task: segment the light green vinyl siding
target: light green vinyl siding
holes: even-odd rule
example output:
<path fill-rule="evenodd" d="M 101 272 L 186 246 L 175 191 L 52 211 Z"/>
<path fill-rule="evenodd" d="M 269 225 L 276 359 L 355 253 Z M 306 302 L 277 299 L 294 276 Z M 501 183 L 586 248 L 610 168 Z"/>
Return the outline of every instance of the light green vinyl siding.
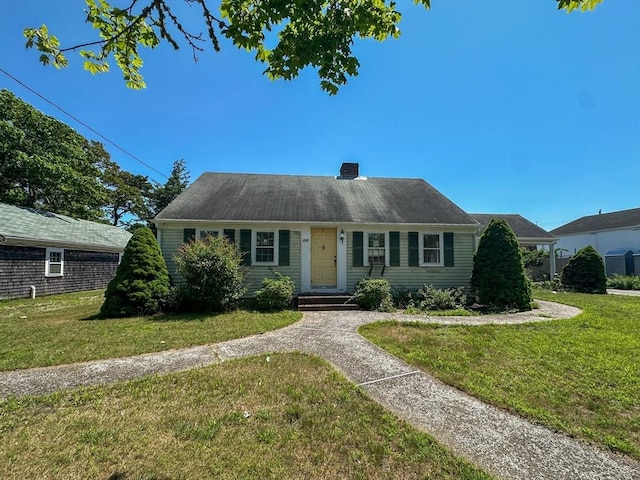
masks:
<path fill-rule="evenodd" d="M 347 291 L 353 292 L 358 281 L 364 278 L 383 278 L 389 281 L 392 286 L 401 286 L 413 289 L 421 287 L 425 284 L 431 284 L 438 288 L 445 288 L 461 286 L 468 287 L 473 265 L 474 243 L 474 235 L 470 233 L 454 233 L 454 249 L 455 267 L 449 267 L 440 266 L 434 267 L 408 266 L 408 231 L 400 231 L 400 266 L 386 266 L 382 277 L 382 266 L 374 266 L 369 277 L 369 266 L 353 267 L 353 248 L 347 248 Z M 350 232 L 348 236 L 349 245 L 351 245 L 352 235 Z"/>
<path fill-rule="evenodd" d="M 289 276 L 294 283 L 296 288 L 296 293 L 300 293 L 301 283 L 301 231 L 290 230 L 290 261 L 288 266 L 260 266 L 252 265 L 247 267 L 247 273 L 245 280 L 248 290 L 247 295 L 252 296 L 261 286 L 263 278 L 267 277 L 271 278 L 276 271 L 284 276 Z"/>
<path fill-rule="evenodd" d="M 254 265 L 245 267 L 246 271 L 245 281 L 248 289 L 247 295 L 252 296 L 255 291 L 261 288 L 262 279 L 266 277 L 272 277 L 275 271 L 283 275 L 289 276 L 295 284 L 297 294 L 300 290 L 301 284 L 301 232 L 290 230 L 290 261 L 288 266 L 258 266 Z M 162 228 L 160 241 L 162 252 L 170 274 L 175 283 L 179 283 L 181 279 L 176 273 L 176 266 L 173 257 L 183 242 L 183 228 L 189 228 L 180 226 L 179 228 Z M 236 238 L 239 238 L 239 225 L 236 229 Z M 233 226 L 224 226 L 225 229 L 233 229 Z M 248 227 L 242 226 L 243 229 Z"/>

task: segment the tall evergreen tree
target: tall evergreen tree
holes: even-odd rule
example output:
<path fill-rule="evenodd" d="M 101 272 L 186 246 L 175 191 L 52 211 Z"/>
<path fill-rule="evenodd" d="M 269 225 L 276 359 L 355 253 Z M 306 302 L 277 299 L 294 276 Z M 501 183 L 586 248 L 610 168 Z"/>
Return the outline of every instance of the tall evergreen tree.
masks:
<path fill-rule="evenodd" d="M 151 314 L 158 312 L 161 308 L 162 302 L 168 296 L 170 284 L 167 267 L 158 244 L 151 230 L 146 227 L 136 229 L 124 250 L 124 254 L 115 276 L 108 286 L 105 292 L 105 300 L 100 310 L 101 317 L 122 317 Z"/>
<path fill-rule="evenodd" d="M 480 303 L 495 308 L 516 308 L 520 310 L 531 310 L 530 304 L 532 300 L 531 291 L 526 275 L 521 254 L 516 236 L 505 220 L 493 219 L 486 228 L 479 242 L 478 248 L 474 256 L 471 283 L 472 294 L 476 296 Z"/>
<path fill-rule="evenodd" d="M 590 244 L 577 252 L 569 261 L 562 270 L 560 277 L 562 285 L 570 290 L 578 292 L 600 294 L 606 294 L 607 282 L 604 263 L 602 257 Z"/>

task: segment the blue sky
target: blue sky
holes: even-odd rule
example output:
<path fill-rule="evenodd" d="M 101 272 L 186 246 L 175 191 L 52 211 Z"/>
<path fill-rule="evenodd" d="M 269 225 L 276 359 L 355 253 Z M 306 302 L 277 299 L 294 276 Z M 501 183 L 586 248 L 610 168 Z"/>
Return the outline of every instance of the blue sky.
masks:
<path fill-rule="evenodd" d="M 333 98 L 320 90 L 316 73 L 310 69 L 291 82 L 268 80 L 251 55 L 222 40 L 223 52 L 215 54 L 209 47 L 196 64 L 187 46 L 176 52 L 167 46 L 143 52 L 146 90 L 128 90 L 114 62 L 109 74 L 93 75 L 83 70 L 80 56 L 69 54 L 70 66 L 62 71 L 40 65 L 37 52 L 24 49 L 23 27 L 45 24 L 65 45 L 94 40 L 91 28 L 85 25 L 82 0 L 1 0 L 0 5 L 0 67 L 157 170 L 168 175 L 175 160 L 185 158 L 192 180 L 205 171 L 324 175 L 336 175 L 342 162 L 359 162 L 361 174 L 371 177 L 421 177 L 468 212 L 519 213 L 549 230 L 578 217 L 640 206 L 640 3 L 636 0 L 607 0 L 593 12 L 568 14 L 556 10 L 554 0 L 433 0 L 430 12 L 405 1 L 397 3 L 403 15 L 399 40 L 357 42 L 355 50 L 361 64 L 360 73 Z M 0 72 L 0 84 L 44 112 L 65 122 L 90 139 L 100 138 Z M 126 169 L 163 182 L 164 178 L 105 142 L 113 159 Z M 194 18 L 197 32 L 203 30 Z"/>

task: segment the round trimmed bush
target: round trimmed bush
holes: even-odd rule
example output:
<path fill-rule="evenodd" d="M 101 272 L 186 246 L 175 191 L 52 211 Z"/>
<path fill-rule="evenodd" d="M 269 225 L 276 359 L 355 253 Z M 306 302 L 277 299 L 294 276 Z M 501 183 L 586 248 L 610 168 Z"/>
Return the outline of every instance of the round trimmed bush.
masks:
<path fill-rule="evenodd" d="M 393 301 L 390 284 L 386 279 L 361 279 L 356 285 L 356 290 L 354 296 L 356 302 L 358 306 L 366 310 L 389 311 L 393 310 Z"/>
<path fill-rule="evenodd" d="M 503 309 L 516 308 L 520 310 L 531 310 L 532 295 L 529 283 L 527 279 L 521 253 L 516 236 L 505 220 L 492 219 L 480 239 L 477 251 L 474 256 L 472 276 L 470 284 L 472 293 L 477 299 L 479 303 L 492 308 Z"/>
<path fill-rule="evenodd" d="M 159 246 L 152 231 L 146 226 L 135 230 L 126 247 L 120 264 L 112 281 L 108 284 L 105 294 L 105 300 L 100 311 L 100 316 L 110 318 L 152 314 L 159 311 L 162 304 L 169 294 L 170 282 L 167 268 Z"/>
<path fill-rule="evenodd" d="M 203 240 L 191 241 L 183 245 L 178 251 L 174 257 L 177 267 L 177 272 L 185 282 L 178 286 L 177 298 L 177 308 L 183 311 L 206 311 L 211 312 L 228 311 L 235 308 L 246 291 L 244 284 L 244 272 L 242 266 L 242 256 L 237 244 L 221 237 L 209 236 Z"/>
<path fill-rule="evenodd" d="M 283 276 L 279 273 L 275 271 L 274 278 L 264 278 L 262 282 L 262 288 L 255 293 L 255 302 L 258 309 L 264 311 L 278 311 L 290 308 L 295 288 L 294 282 L 287 276 Z"/>
<path fill-rule="evenodd" d="M 602 294 L 606 294 L 607 281 L 603 259 L 594 248 L 590 245 L 583 248 L 574 255 L 563 269 L 560 276 L 561 282 L 564 287 L 575 292 Z"/>

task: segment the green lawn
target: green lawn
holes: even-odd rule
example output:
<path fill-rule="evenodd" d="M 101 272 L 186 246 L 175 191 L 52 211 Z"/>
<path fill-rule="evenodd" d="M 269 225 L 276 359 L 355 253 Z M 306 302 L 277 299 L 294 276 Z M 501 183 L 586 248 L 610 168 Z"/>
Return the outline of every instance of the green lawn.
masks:
<path fill-rule="evenodd" d="M 546 291 L 535 291 L 536 298 L 555 301 L 581 307 L 585 312 L 574 319 L 510 326 L 445 327 L 434 325 L 402 324 L 387 322 L 361 327 L 360 332 L 374 342 L 400 358 L 481 399 L 553 428 L 597 443 L 640 459 L 640 298 L 608 295 L 556 294 Z"/>
<path fill-rule="evenodd" d="M 95 387 L 44 396 L 13 398 L 0 403 L 0 478 L 8 480 L 63 478 L 68 479 L 98 478 L 103 479 L 303 479 L 486 479 L 490 477 L 438 445 L 430 436 L 415 429 L 388 412 L 320 359 L 300 354 L 273 354 L 268 363 L 265 357 L 254 357 L 175 374 L 150 377 L 104 387 Z"/>
<path fill-rule="evenodd" d="M 0 370 L 9 370 L 127 356 L 190 346 L 213 343 L 263 332 L 283 327 L 299 320 L 301 316 L 300 312 L 289 311 L 269 314 L 241 311 L 218 315 L 204 314 L 187 314 L 117 319 L 94 319 L 103 301 L 103 290 L 25 299 L 0 301 Z"/>

